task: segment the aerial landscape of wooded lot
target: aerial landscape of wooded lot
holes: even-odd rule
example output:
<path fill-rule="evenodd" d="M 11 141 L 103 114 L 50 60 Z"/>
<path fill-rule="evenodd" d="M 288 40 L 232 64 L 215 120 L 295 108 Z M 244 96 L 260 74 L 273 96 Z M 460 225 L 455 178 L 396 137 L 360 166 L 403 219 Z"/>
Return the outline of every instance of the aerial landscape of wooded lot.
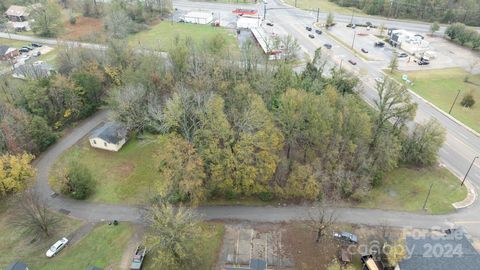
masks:
<path fill-rule="evenodd" d="M 473 0 L 359 0 L 193 0 L 0 0 L 0 195 L 0 269 L 89 269 L 242 270 L 292 269 L 367 270 L 479 269 L 480 261 L 480 211 L 476 194 L 480 181 L 480 28 L 480 2 Z"/>

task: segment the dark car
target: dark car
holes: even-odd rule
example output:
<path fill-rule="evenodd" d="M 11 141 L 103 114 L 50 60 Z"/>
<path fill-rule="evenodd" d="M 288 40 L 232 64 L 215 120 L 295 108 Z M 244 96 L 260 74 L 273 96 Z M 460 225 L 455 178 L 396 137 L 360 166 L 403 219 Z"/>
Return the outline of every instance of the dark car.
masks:
<path fill-rule="evenodd" d="M 308 37 L 312 39 L 316 38 L 315 37 L 313 34 L 309 34 Z"/>
<path fill-rule="evenodd" d="M 26 48 L 20 48 L 19 51 L 21 53 L 26 53 L 30 51 Z"/>
<path fill-rule="evenodd" d="M 320 35 L 322 34 L 322 31 L 320 29 L 316 29 L 315 32 Z"/>
<path fill-rule="evenodd" d="M 423 60 L 422 60 L 418 62 L 418 65 L 429 65 L 429 61 Z"/>
<path fill-rule="evenodd" d="M 384 47 L 385 45 L 385 43 L 380 41 L 376 42 L 374 44 L 375 47 Z"/>
<path fill-rule="evenodd" d="M 308 26 L 307 26 L 304 28 L 308 31 L 312 31 L 312 27 Z"/>
<path fill-rule="evenodd" d="M 33 50 L 33 48 L 29 46 L 24 46 L 21 48 L 25 48 L 29 50 Z"/>
<path fill-rule="evenodd" d="M 351 233 L 347 232 L 343 231 L 345 232 L 335 233 L 334 232 L 334 237 L 354 244 L 358 243 L 358 237 L 355 235 Z"/>
<path fill-rule="evenodd" d="M 360 50 L 364 53 L 368 53 L 368 50 L 367 50 L 363 48 Z"/>
<path fill-rule="evenodd" d="M 330 49 L 332 48 L 332 45 L 328 43 L 325 43 L 324 46 L 325 48 Z"/>
<path fill-rule="evenodd" d="M 406 53 L 400 53 L 399 55 L 398 53 L 398 58 L 404 58 L 408 57 L 408 54 Z"/>
<path fill-rule="evenodd" d="M 41 47 L 42 47 L 42 45 L 37 43 L 32 43 L 31 46 L 34 47 L 38 47 L 36 48 Z"/>
<path fill-rule="evenodd" d="M 267 22 L 266 25 L 269 26 L 273 26 L 275 25 L 271 22 Z"/>
<path fill-rule="evenodd" d="M 357 65 L 357 62 L 351 59 L 347 61 L 349 62 L 349 63 L 353 65 Z"/>

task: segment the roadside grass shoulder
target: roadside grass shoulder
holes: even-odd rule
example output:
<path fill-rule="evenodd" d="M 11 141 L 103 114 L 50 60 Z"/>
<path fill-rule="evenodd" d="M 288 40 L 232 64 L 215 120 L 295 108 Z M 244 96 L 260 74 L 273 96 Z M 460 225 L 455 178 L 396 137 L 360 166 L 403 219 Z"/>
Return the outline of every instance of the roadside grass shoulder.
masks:
<path fill-rule="evenodd" d="M 239 50 L 233 31 L 220 27 L 214 27 L 210 25 L 204 25 L 184 23 L 178 23 L 166 21 L 163 21 L 147 30 L 136 34 L 129 37 L 128 39 L 131 46 L 155 50 L 166 51 L 172 48 L 176 37 L 183 38 L 189 38 L 197 44 L 201 44 L 219 34 L 224 36 L 228 47 L 238 52 Z"/>
<path fill-rule="evenodd" d="M 356 8 L 352 8 L 344 7 L 338 5 L 327 0 L 284 0 L 284 2 L 294 7 L 296 2 L 298 8 L 309 10 L 317 10 L 318 7 L 321 12 L 332 12 L 342 14 L 351 14 L 354 9 L 355 14 L 366 15 L 363 11 Z"/>
<path fill-rule="evenodd" d="M 379 186 L 375 187 L 363 201 L 356 206 L 364 208 L 373 208 L 413 212 L 422 212 L 432 214 L 445 214 L 454 210 L 452 203 L 463 200 L 467 194 L 467 190 L 465 186 L 460 186 L 460 180 L 452 174 L 447 169 L 439 167 L 421 168 L 399 167 L 387 175 Z M 431 184 L 433 184 L 429 198 L 427 202 L 425 212 L 422 208 L 428 193 Z"/>
<path fill-rule="evenodd" d="M 55 226 L 51 236 L 47 238 L 35 235 L 24 230 L 24 229 L 14 225 L 12 221 L 14 220 L 16 213 L 14 206 L 4 206 L 0 212 L 0 268 L 6 267 L 15 260 L 24 261 L 32 269 L 53 269 L 46 267 L 50 262 L 44 254 L 52 244 L 62 237 L 67 236 L 80 227 L 82 222 L 78 220 L 69 218 L 65 215 L 55 214 L 60 220 Z"/>
<path fill-rule="evenodd" d="M 92 148 L 86 139 L 64 152 L 52 167 L 49 176 L 49 183 L 55 191 L 59 192 L 61 188 L 61 182 L 67 168 L 72 161 L 76 161 L 88 168 L 96 182 L 95 192 L 87 200 L 94 202 L 121 204 L 141 204 L 146 203 L 151 194 L 150 193 L 155 181 L 160 181 L 153 159 L 154 152 L 161 148 L 161 145 L 164 140 L 164 136 L 154 136 L 146 135 L 143 139 L 132 138 L 125 144 L 119 152 L 111 152 L 104 150 Z"/>
<path fill-rule="evenodd" d="M 95 266 L 104 269 L 119 269 L 119 263 L 124 250 L 133 233 L 133 227 L 127 223 L 121 223 L 116 226 L 105 224 L 97 225 L 86 237 L 76 244 L 72 246 L 68 246 L 53 258 L 48 260 L 48 264 L 46 264 L 42 267 L 36 267 L 31 269 L 46 270 L 50 269 L 61 270 L 83 270 L 90 266 Z"/>
<path fill-rule="evenodd" d="M 412 90 L 444 111 L 448 112 L 452 105 L 459 90 L 461 90 L 460 94 L 452 110 L 451 115 L 474 130 L 480 133 L 480 74 L 473 75 L 460 68 L 449 68 L 449 69 L 414 71 L 407 72 L 399 71 L 393 74 L 394 78 L 401 82 L 402 75 L 407 75 L 409 80 L 413 82 L 413 85 L 406 85 Z M 461 101 L 464 95 L 471 93 L 477 103 L 471 108 L 466 108 L 461 105 Z M 464 80 L 468 75 L 468 83 Z"/>

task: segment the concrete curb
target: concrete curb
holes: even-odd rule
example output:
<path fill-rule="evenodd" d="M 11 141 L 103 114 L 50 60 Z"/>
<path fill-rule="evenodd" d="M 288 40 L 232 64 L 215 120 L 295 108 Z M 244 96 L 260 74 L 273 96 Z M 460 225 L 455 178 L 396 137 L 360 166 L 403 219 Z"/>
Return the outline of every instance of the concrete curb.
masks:
<path fill-rule="evenodd" d="M 468 207 L 473 204 L 476 200 L 477 198 L 477 194 L 475 188 L 469 181 L 465 181 L 465 187 L 466 187 L 468 192 L 466 197 L 464 200 L 451 204 L 457 209 L 462 209 Z"/>

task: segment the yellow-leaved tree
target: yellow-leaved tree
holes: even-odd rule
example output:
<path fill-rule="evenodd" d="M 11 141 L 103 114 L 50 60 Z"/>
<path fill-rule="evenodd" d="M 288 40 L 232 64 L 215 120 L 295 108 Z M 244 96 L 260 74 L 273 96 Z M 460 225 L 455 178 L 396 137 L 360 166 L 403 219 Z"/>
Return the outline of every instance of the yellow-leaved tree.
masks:
<path fill-rule="evenodd" d="M 8 195 L 16 193 L 25 189 L 31 181 L 35 174 L 35 169 L 31 166 L 31 162 L 35 156 L 25 153 L 23 154 L 16 154 L 18 155 L 6 154 L 0 156 L 0 198 L 4 197 Z"/>

